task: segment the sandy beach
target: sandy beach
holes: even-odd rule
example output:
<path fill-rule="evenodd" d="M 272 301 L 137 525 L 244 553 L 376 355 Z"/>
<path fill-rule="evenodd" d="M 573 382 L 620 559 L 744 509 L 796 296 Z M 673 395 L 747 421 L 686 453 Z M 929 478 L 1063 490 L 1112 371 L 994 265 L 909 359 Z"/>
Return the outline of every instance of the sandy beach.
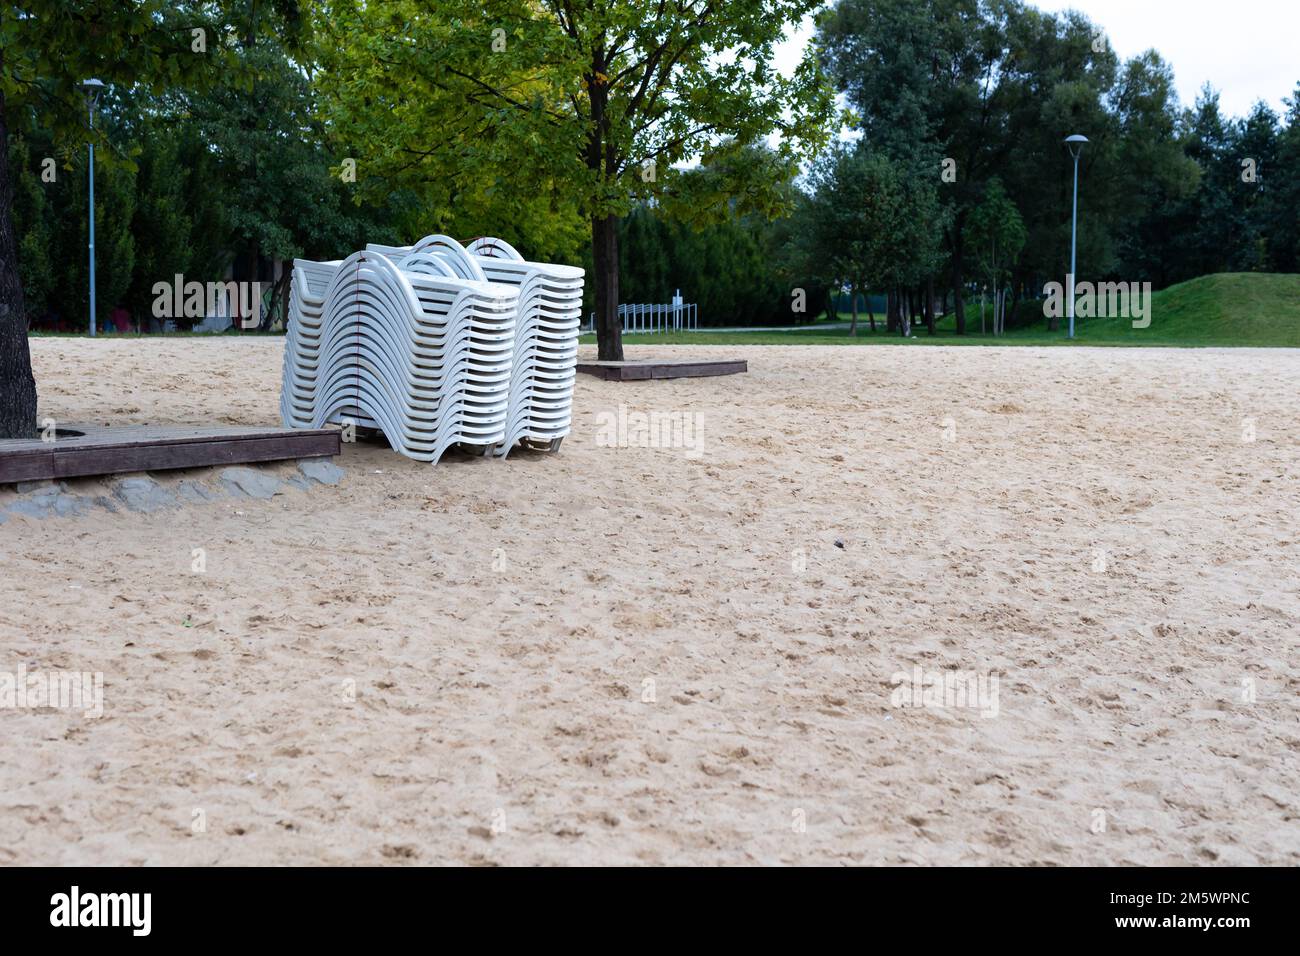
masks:
<path fill-rule="evenodd" d="M 341 484 L 143 514 L 97 509 L 76 518 L 9 517 L 1 526 L 0 670 L 103 672 L 102 717 L 49 708 L 0 709 L 0 864 L 1300 864 L 1300 354 L 1287 350 L 813 347 L 655 348 L 654 356 L 745 357 L 747 375 L 643 383 L 577 381 L 574 430 L 557 455 L 517 453 L 504 462 L 453 454 L 432 467 L 373 444 L 344 445 Z M 277 425 L 282 339 L 32 340 L 42 415 L 62 422 Z M 996 706 L 898 706 L 899 674 L 996 678 Z M 686 424 L 685 438 L 660 448 L 632 426 L 642 415 Z M 106 481 L 69 481 L 77 494 L 107 494 Z"/>

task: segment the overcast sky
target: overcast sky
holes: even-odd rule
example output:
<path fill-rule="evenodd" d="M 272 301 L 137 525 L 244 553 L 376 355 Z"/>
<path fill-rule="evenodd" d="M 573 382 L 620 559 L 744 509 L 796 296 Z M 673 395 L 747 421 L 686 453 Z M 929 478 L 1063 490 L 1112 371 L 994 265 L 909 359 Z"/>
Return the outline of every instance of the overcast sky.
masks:
<path fill-rule="evenodd" d="M 1209 81 L 1221 94 L 1221 106 L 1228 115 L 1246 116 L 1255 101 L 1262 98 L 1279 113 L 1284 112 L 1283 99 L 1293 94 L 1300 79 L 1300 0 L 1036 0 L 1031 4 L 1045 11 L 1079 10 L 1104 29 L 1121 61 L 1154 47 L 1173 68 L 1182 105 L 1191 106 L 1201 86 Z M 783 45 L 779 53 L 782 66 L 796 63 L 812 31 L 810 20 Z"/>

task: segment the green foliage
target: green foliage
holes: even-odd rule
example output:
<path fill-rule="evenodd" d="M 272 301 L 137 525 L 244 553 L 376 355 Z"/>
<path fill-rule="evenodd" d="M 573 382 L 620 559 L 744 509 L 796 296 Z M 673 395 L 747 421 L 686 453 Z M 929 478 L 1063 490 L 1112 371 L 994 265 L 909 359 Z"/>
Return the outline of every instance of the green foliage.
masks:
<path fill-rule="evenodd" d="M 941 244 L 950 214 L 941 204 L 935 180 L 906 163 L 869 148 L 864 141 L 857 144 L 838 144 L 812 168 L 808 181 L 810 196 L 797 206 L 792 225 L 793 236 L 785 244 L 792 274 L 811 277 L 812 284 L 825 288 L 824 296 L 831 302 L 845 287 L 854 295 L 874 289 L 895 291 L 920 285 L 938 269 L 942 261 Z"/>
<path fill-rule="evenodd" d="M 13 203 L 14 228 L 19 260 L 18 273 L 24 289 L 26 305 L 32 314 L 40 314 L 45 311 L 56 282 L 55 267 L 55 210 L 37 173 L 17 177 Z M 9 168 L 17 170 L 36 169 L 36 164 L 30 146 L 23 138 L 15 136 L 9 141 Z M 52 175 L 59 175 L 56 164 Z"/>
<path fill-rule="evenodd" d="M 303 28 L 294 3 L 232 3 L 232 12 L 256 16 L 256 24 L 238 17 L 208 36 L 208 55 L 189 52 L 190 28 L 183 29 L 187 57 L 213 56 L 225 66 L 215 76 L 192 71 L 177 73 L 184 82 L 160 91 L 143 82 L 109 88 L 101 99 L 96 126 L 97 295 L 101 325 L 115 305 L 125 305 L 139 321 L 150 317 L 156 281 L 171 283 L 176 274 L 202 282 L 221 279 L 234 262 L 238 278 L 267 281 L 270 260 L 303 256 L 326 259 L 344 255 L 370 242 L 402 239 L 415 201 L 398 193 L 386 204 L 360 205 L 356 189 L 331 172 L 337 153 L 315 111 L 310 84 L 290 55 Z M 52 309 L 66 323 L 85 326 L 87 297 L 86 132 L 83 111 L 61 127 L 29 97 L 7 105 L 10 124 L 22 123 L 27 133 L 9 144 L 15 183 L 14 213 L 28 317 L 38 319 Z M 55 183 L 42 183 L 40 161 L 48 156 L 60 159 Z"/>
<path fill-rule="evenodd" d="M 86 142 L 96 142 L 97 255 L 101 322 L 117 303 L 146 316 L 157 280 L 220 278 L 233 264 L 240 278 L 262 278 L 272 258 L 335 258 L 372 241 L 403 242 L 430 232 L 500 235 L 534 258 L 594 262 L 589 249 L 593 217 L 618 215 L 620 300 L 662 303 L 679 287 L 707 324 L 792 324 L 813 318 L 837 292 L 1010 283 L 1026 298 L 1064 276 L 1069 256 L 1071 161 L 1060 139 L 1073 131 L 1090 136 L 1081 167 L 1079 278 L 1151 281 L 1158 288 L 1211 272 L 1300 272 L 1300 88 L 1282 117 L 1261 104 L 1243 119 L 1224 116 L 1211 89 L 1186 111 L 1178 108 L 1171 69 L 1153 50 L 1121 62 L 1095 25 L 1077 13 L 1051 15 L 1016 0 L 842 0 L 821 14 L 816 45 L 792 78 L 773 71 L 772 47 L 815 3 L 803 0 L 668 6 L 656 17 L 638 3 L 578 4 L 509 0 L 266 2 L 34 0 L 0 9 L 0 90 L 4 95 L 19 272 L 30 318 L 52 311 L 84 325 L 86 308 Z M 851 105 L 858 139 L 811 159 L 826 138 L 833 83 Z M 93 135 L 76 81 L 92 74 L 109 83 Z M 806 314 L 791 313 L 793 289 L 809 291 Z M 39 178 L 46 157 L 57 160 L 56 182 Z M 206 53 L 192 50 L 195 28 L 206 30 Z M 944 158 L 955 161 L 956 182 L 940 178 Z M 357 182 L 342 177 L 347 158 L 356 161 Z M 1244 180 L 1242 158 L 1253 159 L 1257 178 Z"/>
<path fill-rule="evenodd" d="M 585 228 L 602 237 L 611 217 L 623 216 L 641 202 L 658 202 L 662 215 L 701 224 L 785 206 L 790 171 L 826 139 L 833 109 L 830 90 L 811 56 L 788 78 L 773 65 L 774 49 L 788 27 L 816 8 L 817 0 L 730 0 L 725 4 L 570 3 L 529 0 L 444 0 L 435 6 L 408 0 L 380 4 L 332 0 L 317 5 L 318 87 L 325 95 L 327 117 L 367 169 L 368 188 L 379 191 L 403 185 L 417 193 L 442 229 L 462 234 L 484 231 L 504 237 L 532 256 L 540 249 L 572 246 Z M 619 269 L 593 241 L 596 295 L 605 317 L 611 317 Z M 677 167 L 694 156 L 702 169 L 693 176 Z M 757 150 L 774 132 L 782 135 L 772 150 Z"/>
<path fill-rule="evenodd" d="M 123 304 L 140 320 L 149 315 L 155 298 L 153 285 L 161 280 L 170 284 L 177 274 L 203 281 L 222 276 L 228 257 L 222 240 L 230 235 L 225 208 L 208 187 L 218 179 L 216 158 L 202 147 L 192 128 L 161 121 L 149 121 L 143 131 L 147 141 L 138 160 L 136 207 L 132 228 L 136 248 L 135 269 Z"/>
<path fill-rule="evenodd" d="M 975 254 L 980 278 L 988 280 L 990 290 L 999 290 L 1009 274 L 1009 265 L 1015 262 L 1023 249 L 1027 238 L 1027 231 L 1018 209 L 1008 196 L 999 179 L 994 177 L 990 182 L 983 198 L 972 212 L 968 222 L 969 241 Z"/>
<path fill-rule="evenodd" d="M 0 6 L 0 89 L 7 111 L 20 115 L 25 110 L 35 111 L 40 125 L 61 146 L 86 142 L 87 110 L 79 83 L 92 76 L 110 85 L 158 94 L 177 85 L 206 82 L 232 68 L 226 38 L 233 36 L 235 17 L 228 15 L 228 7 L 242 10 L 246 2 L 235 0 L 228 4 L 180 0 L 133 0 L 113 4 L 100 0 L 26 0 L 20 5 Z M 204 30 L 207 53 L 194 53 L 193 30 Z"/>
<path fill-rule="evenodd" d="M 1297 259 L 1297 205 L 1300 201 L 1300 133 L 1293 103 L 1285 128 L 1275 113 L 1261 102 L 1245 119 L 1232 120 L 1221 116 L 1217 94 L 1207 88 L 1181 120 L 1186 151 L 1200 173 L 1194 186 L 1150 225 L 1161 234 L 1155 241 L 1166 260 L 1159 278 L 1171 282 L 1207 273 L 1233 271 L 1295 271 L 1300 265 Z"/>
<path fill-rule="evenodd" d="M 1248 270 L 1296 271 L 1299 241 L 1296 210 L 1300 198 L 1300 132 L 1293 103 L 1285 125 L 1263 105 L 1242 121 L 1224 118 L 1210 89 L 1190 111 L 1179 112 L 1171 68 L 1152 50 L 1121 63 L 1099 28 L 1077 12 L 1050 15 L 1016 0 L 841 0 L 818 21 L 826 67 L 855 111 L 864 149 L 937 181 L 943 159 L 951 160 L 956 178 L 937 187 L 949 219 L 944 259 L 934 271 L 966 291 L 971 280 L 1009 282 L 1023 295 L 1037 295 L 1049 279 L 1061 280 L 1069 265 L 1073 165 L 1061 139 L 1080 132 L 1090 138 L 1080 165 L 1079 274 L 1093 279 L 1150 280 L 1158 287 L 1207 273 Z M 1256 182 L 1243 181 L 1242 160 L 1253 157 L 1259 174 Z M 1005 235 L 994 234 L 996 222 L 1007 222 Z"/>
<path fill-rule="evenodd" d="M 774 267 L 777 237 L 771 223 L 759 215 L 733 217 L 697 228 L 657 216 L 652 208 L 642 205 L 620 223 L 621 297 L 627 303 L 667 303 L 679 288 L 684 302 L 698 304 L 700 326 L 789 323 L 798 317 L 790 313 L 790 287 Z"/>
<path fill-rule="evenodd" d="M 649 17 L 643 4 L 622 2 L 599 5 L 502 0 L 447 0 L 433 8 L 407 0 L 378 5 L 341 0 L 318 5 L 322 88 L 329 92 L 330 116 L 383 175 L 419 169 L 425 180 L 442 180 L 442 196 L 465 191 L 472 180 L 504 170 L 516 199 L 540 188 L 561 188 L 583 220 L 626 212 L 636 200 L 656 197 L 679 176 L 674 166 L 694 155 L 720 174 L 711 181 L 733 195 L 767 180 L 753 163 L 731 161 L 778 129 L 784 134 L 778 151 L 783 159 L 797 158 L 825 138 L 831 98 L 811 59 L 791 78 L 781 77 L 772 66 L 773 48 L 787 28 L 817 6 L 812 0 L 739 0 L 702 9 L 664 4 Z M 642 174 L 654 162 L 653 179 Z"/>
<path fill-rule="evenodd" d="M 65 322 L 85 325 L 88 320 L 88 155 L 74 151 L 63 164 L 54 166 L 54 182 L 43 182 L 44 159 L 54 157 L 55 148 L 50 136 L 37 128 L 26 139 L 12 138 L 9 145 L 10 169 L 17 173 L 12 216 L 19 253 L 19 274 L 24 286 L 27 315 L 36 319 L 53 309 Z M 136 198 L 136 171 L 133 165 L 96 163 L 96 254 L 99 321 L 103 322 L 115 303 L 123 300 L 133 278 L 136 247 L 132 227 Z"/>

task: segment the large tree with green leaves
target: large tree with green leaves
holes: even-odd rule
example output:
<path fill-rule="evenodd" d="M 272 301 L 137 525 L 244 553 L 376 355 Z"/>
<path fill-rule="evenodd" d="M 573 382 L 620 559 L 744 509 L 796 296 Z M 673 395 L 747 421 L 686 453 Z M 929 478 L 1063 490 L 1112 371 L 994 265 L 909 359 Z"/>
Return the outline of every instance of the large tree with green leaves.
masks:
<path fill-rule="evenodd" d="M 853 301 L 852 334 L 856 334 L 858 294 L 865 291 L 888 290 L 893 298 L 931 277 L 941 261 L 941 245 L 948 218 L 939 200 L 936 178 L 863 143 L 839 144 L 820 159 L 811 172 L 812 197 L 805 210 L 806 243 L 835 283 L 847 285 Z"/>
<path fill-rule="evenodd" d="M 1000 334 L 998 301 L 1004 282 L 1010 278 L 1010 267 L 1018 258 L 1026 242 L 1027 232 L 1018 209 L 1006 192 L 999 178 L 994 177 L 990 182 L 980 203 L 973 209 L 968 222 L 969 240 L 980 275 L 988 280 L 988 287 L 994 298 L 994 334 Z M 981 308 L 981 331 L 984 331 L 983 312 Z"/>
<path fill-rule="evenodd" d="M 337 258 L 372 242 L 394 243 L 402 235 L 403 193 L 386 193 L 382 203 L 357 204 L 358 191 L 348 177 L 331 171 L 340 159 L 316 111 L 308 73 L 311 67 L 303 27 L 292 8 L 287 12 L 264 10 L 258 17 L 267 34 L 249 30 L 231 46 L 238 71 L 201 89 L 175 88 L 154 105 L 154 123 L 167 123 L 187 137 L 183 146 L 195 161 L 211 167 L 207 190 L 220 197 L 234 280 L 269 285 L 276 260 Z M 291 269 L 285 268 L 274 287 L 269 308 L 262 312 L 263 327 L 269 324 L 286 299 Z"/>
<path fill-rule="evenodd" d="M 1285 102 L 1288 107 L 1286 117 L 1287 125 L 1278 135 L 1274 168 L 1264 170 L 1261 182 L 1265 195 L 1261 203 L 1261 229 L 1268 237 L 1269 258 L 1271 269 L 1281 272 L 1300 272 L 1300 84 L 1292 94 Z"/>
<path fill-rule="evenodd" d="M 335 0 L 318 5 L 323 73 L 317 79 L 330 94 L 330 119 L 355 145 L 359 169 L 366 164 L 389 184 L 414 175 L 429 186 L 431 201 L 445 205 L 481 203 L 499 216 L 491 230 L 512 233 L 511 218 L 529 215 L 544 200 L 561 220 L 578 217 L 590 228 L 600 358 L 620 360 L 618 220 L 639 201 L 661 199 L 674 189 L 678 164 L 695 157 L 718 175 L 693 180 L 691 201 L 697 207 L 715 204 L 718 196 L 754 196 L 783 188 L 789 176 L 773 174 L 772 164 L 753 161 L 752 147 L 779 133 L 776 155 L 787 168 L 825 140 L 833 107 L 830 93 L 811 56 L 788 78 L 774 68 L 774 48 L 789 27 L 819 6 L 816 0 L 485 0 L 395 0 L 382 4 Z"/>
<path fill-rule="evenodd" d="M 950 214 L 947 233 L 948 271 L 954 296 L 957 332 L 965 332 L 964 294 L 968 273 L 967 224 L 991 177 L 1015 169 L 1043 184 L 1061 181 L 1054 172 L 1065 168 L 1060 140 L 1071 130 L 1095 134 L 1105 115 L 1103 98 L 1115 80 L 1116 58 L 1086 19 L 1072 12 L 1058 19 L 1015 0 L 842 0 L 820 21 L 820 32 L 839 85 L 858 114 L 865 138 L 874 148 L 912 164 L 940 182 L 940 193 Z M 1062 207 L 1044 202 L 1043 210 Z"/>

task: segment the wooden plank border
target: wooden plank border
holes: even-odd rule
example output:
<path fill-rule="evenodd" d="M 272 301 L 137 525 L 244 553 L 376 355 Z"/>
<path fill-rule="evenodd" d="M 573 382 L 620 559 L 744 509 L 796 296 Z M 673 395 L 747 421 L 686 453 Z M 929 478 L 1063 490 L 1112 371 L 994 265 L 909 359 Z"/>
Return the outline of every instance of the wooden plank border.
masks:
<path fill-rule="evenodd" d="M 582 362 L 577 363 L 577 371 L 595 376 L 607 381 L 634 381 L 691 377 L 708 377 L 743 373 L 747 372 L 747 360 L 728 361 L 674 362 L 626 362 L 622 363 Z"/>
<path fill-rule="evenodd" d="M 0 448 L 0 483 L 239 464 L 291 459 L 337 456 L 341 450 L 341 431 L 330 429 L 261 432 L 251 429 L 245 434 L 193 434 L 183 437 L 170 436 L 161 428 L 157 438 L 141 437 L 141 429 L 132 429 L 130 436 L 116 443 L 109 429 L 83 439 L 71 438 L 54 442 L 6 443 L 8 447 Z"/>

